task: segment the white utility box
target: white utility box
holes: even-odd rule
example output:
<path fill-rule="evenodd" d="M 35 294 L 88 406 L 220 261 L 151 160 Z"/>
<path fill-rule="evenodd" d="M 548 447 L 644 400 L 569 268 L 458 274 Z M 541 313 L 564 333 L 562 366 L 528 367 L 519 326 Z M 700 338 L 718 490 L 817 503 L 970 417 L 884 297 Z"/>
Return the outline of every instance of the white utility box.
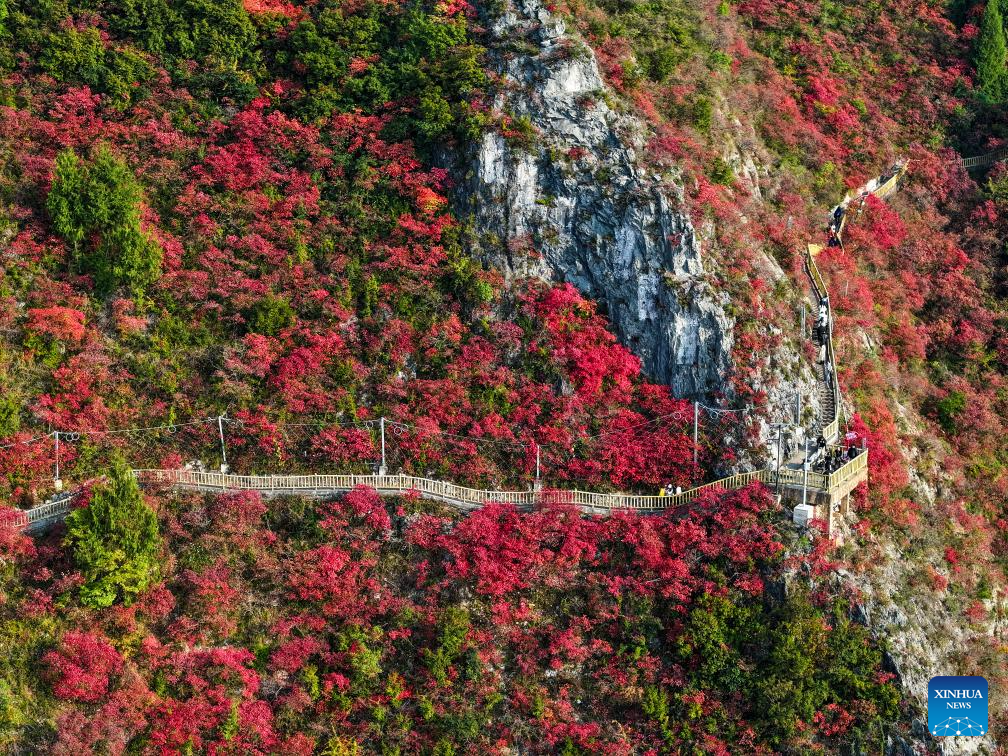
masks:
<path fill-rule="evenodd" d="M 793 512 L 793 524 L 800 526 L 806 526 L 811 520 L 815 518 L 815 506 L 807 505 L 797 505 Z"/>

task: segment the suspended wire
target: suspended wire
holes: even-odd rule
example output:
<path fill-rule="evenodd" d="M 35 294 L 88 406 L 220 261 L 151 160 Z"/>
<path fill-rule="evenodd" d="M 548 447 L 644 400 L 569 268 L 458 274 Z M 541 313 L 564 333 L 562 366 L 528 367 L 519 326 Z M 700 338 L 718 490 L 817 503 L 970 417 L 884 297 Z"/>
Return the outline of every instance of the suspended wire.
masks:
<path fill-rule="evenodd" d="M 569 444 L 490 438 L 432 428 L 424 428 L 417 424 L 385 419 L 384 423 L 394 438 L 409 433 L 471 445 L 492 465 L 503 471 L 510 467 L 517 471 L 523 464 L 518 460 L 525 458 L 535 446 L 540 446 L 554 458 L 554 464 L 572 462 L 584 456 L 575 452 L 575 445 L 596 442 L 609 437 L 653 429 L 668 421 L 688 424 L 694 420 L 686 408 L 621 427 L 610 428 L 594 434 L 572 436 Z M 85 437 L 106 438 L 167 434 L 172 435 L 182 429 L 213 425 L 234 429 L 243 428 L 245 432 L 238 435 L 255 434 L 255 424 L 247 421 L 222 415 L 217 417 L 205 417 L 184 422 L 142 427 L 119 428 L 102 431 L 62 430 L 5 445 L 0 449 L 33 443 L 49 438 L 73 442 Z M 306 429 L 345 428 L 367 428 L 373 433 L 383 419 L 354 420 L 334 422 L 320 418 L 301 422 L 281 423 L 263 428 L 263 432 L 284 434 L 285 454 L 292 453 L 291 461 L 309 455 L 300 446 L 309 440 L 310 432 L 298 441 L 288 433 Z M 415 464 L 411 448 L 393 442 L 388 450 L 391 459 L 397 459 L 399 465 Z M 723 410 L 709 407 L 698 402 L 693 409 L 697 413 L 701 407 L 709 417 L 732 417 L 750 409 Z M 505 452 L 507 456 L 487 455 L 490 449 Z M 712 427 L 704 429 L 704 436 L 721 431 Z M 610 415 L 605 421 L 625 417 L 626 413 Z M 243 455 L 239 444 L 238 459 Z M 66 462 L 72 466 L 73 457 Z"/>
<path fill-rule="evenodd" d="M 700 407 L 704 409 L 709 414 L 716 416 L 747 413 L 753 411 L 756 407 L 749 407 L 733 409 L 710 407 L 698 403 Z"/>
<path fill-rule="evenodd" d="M 218 422 L 218 418 L 212 417 L 186 422 L 157 426 L 124 428 L 105 430 L 66 430 L 54 431 L 52 435 L 71 440 L 77 440 L 82 436 L 88 437 L 99 436 L 122 435 L 137 434 L 146 432 L 165 431 L 173 434 L 182 428 Z"/>
<path fill-rule="evenodd" d="M 687 422 L 693 420 L 686 413 L 673 412 L 666 415 L 657 417 L 639 424 L 623 428 L 618 428 L 612 429 L 593 435 L 580 436 L 577 440 L 583 440 L 587 441 L 596 440 L 612 435 L 643 429 L 667 419 L 672 418 L 682 422 Z"/>
<path fill-rule="evenodd" d="M 525 449 L 528 445 L 517 441 L 487 438 L 451 433 L 437 429 L 424 429 L 412 424 L 386 420 L 386 427 L 391 428 L 394 434 L 398 436 L 403 432 L 411 429 L 419 433 L 467 441 L 479 444 L 506 446 L 517 449 Z"/>
<path fill-rule="evenodd" d="M 248 427 L 249 423 L 239 418 L 221 416 L 202 418 L 190 421 L 152 426 L 142 426 L 100 430 L 75 429 L 54 431 L 48 434 L 35 436 L 26 440 L 0 445 L 0 449 L 32 444 L 47 438 L 56 437 L 66 441 L 76 441 L 83 437 L 87 438 L 166 432 L 173 434 L 184 428 L 220 423 L 233 427 Z M 521 449 L 527 448 L 527 444 L 517 440 L 496 439 L 450 432 L 434 428 L 422 428 L 416 424 L 386 419 L 385 425 L 398 435 L 407 430 L 412 430 L 418 433 L 480 444 Z M 670 419 L 685 423 L 691 419 L 686 412 L 677 411 L 625 427 L 608 429 L 599 433 L 577 436 L 577 441 L 594 441 L 613 435 L 648 428 Z M 374 419 L 333 422 L 320 419 L 314 421 L 273 424 L 273 429 L 278 430 L 289 428 L 349 427 L 374 428 L 380 425 L 380 420 Z M 741 412 L 750 409 L 728 410 L 714 408 L 698 403 L 699 407 L 716 414 Z M 603 421 L 617 419 L 621 415 L 611 415 Z"/>
<path fill-rule="evenodd" d="M 7 449 L 19 446 L 26 446 L 51 437 L 51 434 L 47 434 L 43 435 L 37 435 L 25 440 L 12 442 L 6 444 L 0 445 L 0 449 Z"/>
<path fill-rule="evenodd" d="M 321 419 L 303 422 L 297 422 L 271 423 L 272 427 L 277 429 L 288 428 L 316 428 L 323 427 L 327 428 L 340 427 L 374 427 L 380 424 L 380 420 L 360 420 L 344 421 L 338 422 L 325 420 Z M 236 418 L 222 417 L 222 423 L 235 426 L 244 427 L 251 425 L 244 420 Z M 214 422 L 218 418 L 212 418 Z"/>

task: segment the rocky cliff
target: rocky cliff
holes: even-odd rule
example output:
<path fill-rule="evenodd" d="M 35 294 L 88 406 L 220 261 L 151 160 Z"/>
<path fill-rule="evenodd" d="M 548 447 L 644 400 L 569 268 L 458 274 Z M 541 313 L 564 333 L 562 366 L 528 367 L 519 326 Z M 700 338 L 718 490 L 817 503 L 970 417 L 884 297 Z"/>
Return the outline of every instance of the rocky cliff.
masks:
<path fill-rule="evenodd" d="M 487 24 L 493 66 L 500 76 L 496 107 L 533 135 L 526 139 L 494 131 L 486 134 L 461 172 L 456 198 L 460 217 L 469 219 L 472 252 L 512 277 L 532 276 L 555 281 L 568 281 L 605 308 L 621 341 L 637 354 L 652 377 L 668 384 L 679 397 L 704 397 L 726 392 L 733 340 L 733 319 L 726 313 L 725 298 L 706 283 L 704 263 L 694 227 L 681 206 L 681 188 L 647 172 L 642 160 L 643 132 L 635 118 L 617 112 L 607 104 L 608 95 L 593 52 L 567 35 L 562 21 L 550 15 L 537 0 L 510 0 Z"/>

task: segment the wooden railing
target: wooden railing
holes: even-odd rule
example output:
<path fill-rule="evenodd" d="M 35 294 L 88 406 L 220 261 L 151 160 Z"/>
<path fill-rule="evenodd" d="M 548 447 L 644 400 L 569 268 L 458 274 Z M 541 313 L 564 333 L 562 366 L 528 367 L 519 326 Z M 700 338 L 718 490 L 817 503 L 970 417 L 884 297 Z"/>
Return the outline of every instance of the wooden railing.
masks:
<path fill-rule="evenodd" d="M 833 316 L 831 303 L 829 299 L 825 282 L 815 262 L 815 255 L 822 249 L 817 245 L 808 245 L 806 259 L 808 271 L 818 298 L 827 303 L 828 329 L 827 340 L 826 359 L 831 368 L 831 384 L 830 388 L 833 398 L 833 416 L 830 422 L 823 426 L 821 434 L 828 442 L 832 442 L 839 434 L 841 401 L 832 333 Z"/>
<path fill-rule="evenodd" d="M 908 163 L 904 162 L 900 163 L 897 169 L 891 177 L 870 193 L 881 199 L 884 199 L 896 191 L 899 181 L 906 172 Z"/>
<path fill-rule="evenodd" d="M 471 488 L 444 481 L 405 475 L 340 475 L 248 476 L 181 470 L 136 470 L 137 476 L 142 482 L 209 490 L 251 490 L 280 492 L 297 491 L 335 492 L 348 491 L 358 486 L 368 486 L 383 494 L 402 494 L 411 491 L 456 504 L 478 506 L 491 502 L 513 503 L 518 506 L 531 507 L 547 501 L 562 501 L 590 510 L 615 510 L 620 509 L 659 510 L 691 502 L 707 490 L 729 490 L 742 487 L 756 480 L 768 480 L 768 471 L 762 470 L 740 473 L 678 493 L 665 496 L 591 492 L 578 490 L 549 489 L 541 491 L 488 490 Z"/>
<path fill-rule="evenodd" d="M 807 248 L 806 266 L 817 296 L 821 301 L 825 300 L 827 304 L 829 329 L 827 337 L 827 352 L 826 357 L 831 369 L 831 389 L 833 397 L 833 419 L 822 427 L 821 435 L 830 443 L 839 436 L 842 407 L 838 378 L 836 357 L 832 335 L 833 314 L 826 284 L 815 262 L 815 255 L 823 248 L 819 245 L 809 244 Z M 839 222 L 835 222 L 833 229 L 837 241 L 842 244 L 842 234 L 849 214 L 848 209 L 851 202 L 859 198 L 863 201 L 869 194 L 883 199 L 896 191 L 900 180 L 906 172 L 908 165 L 907 161 L 900 161 L 895 167 L 891 176 L 875 186 L 876 180 L 872 180 L 854 197 L 847 195 L 838 207 L 840 211 Z"/>
<path fill-rule="evenodd" d="M 846 486 L 853 480 L 861 477 L 861 472 L 867 469 L 868 463 L 868 458 L 867 453 L 862 453 L 825 477 L 823 488 L 831 492 L 835 492 Z"/>
<path fill-rule="evenodd" d="M 38 524 L 47 520 L 64 516 L 70 510 L 72 503 L 72 495 L 66 495 L 61 498 L 32 508 L 24 512 L 25 516 L 25 520 L 24 527 Z"/>
<path fill-rule="evenodd" d="M 855 477 L 867 465 L 867 452 L 863 453 L 829 476 L 809 471 L 806 478 L 804 470 L 782 468 L 779 472 L 771 468 L 738 473 L 679 493 L 664 496 L 549 489 L 538 491 L 509 491 L 476 489 L 438 480 L 406 475 L 337 475 L 325 474 L 303 475 L 242 475 L 186 470 L 142 469 L 133 472 L 142 483 L 168 486 L 200 491 L 252 490 L 282 494 L 303 492 L 336 493 L 349 491 L 359 486 L 368 486 L 383 495 L 402 495 L 414 491 L 424 496 L 464 507 L 478 507 L 490 502 L 510 503 L 527 510 L 547 503 L 568 503 L 590 512 L 605 512 L 619 510 L 660 511 L 691 503 L 707 491 L 736 490 L 757 481 L 770 485 L 800 487 L 806 484 L 810 490 L 831 491 Z M 22 528 L 30 528 L 64 516 L 70 511 L 74 494 L 70 493 L 57 500 L 18 513 L 12 525 Z"/>
<path fill-rule="evenodd" d="M 967 169 L 989 165 L 1001 159 L 1008 157 L 1008 146 L 985 154 L 962 159 L 962 166 Z"/>

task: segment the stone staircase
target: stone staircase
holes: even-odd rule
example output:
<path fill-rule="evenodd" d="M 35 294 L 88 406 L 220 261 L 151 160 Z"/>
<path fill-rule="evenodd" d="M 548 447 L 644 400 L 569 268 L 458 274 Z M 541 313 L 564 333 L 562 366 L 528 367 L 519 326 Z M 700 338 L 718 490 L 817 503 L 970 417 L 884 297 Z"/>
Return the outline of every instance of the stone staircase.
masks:
<path fill-rule="evenodd" d="M 822 363 L 817 365 L 818 388 L 817 393 L 817 410 L 815 418 L 815 436 L 817 437 L 823 434 L 827 426 L 831 424 L 837 415 L 837 410 L 831 378 L 827 375 L 827 363 Z"/>

